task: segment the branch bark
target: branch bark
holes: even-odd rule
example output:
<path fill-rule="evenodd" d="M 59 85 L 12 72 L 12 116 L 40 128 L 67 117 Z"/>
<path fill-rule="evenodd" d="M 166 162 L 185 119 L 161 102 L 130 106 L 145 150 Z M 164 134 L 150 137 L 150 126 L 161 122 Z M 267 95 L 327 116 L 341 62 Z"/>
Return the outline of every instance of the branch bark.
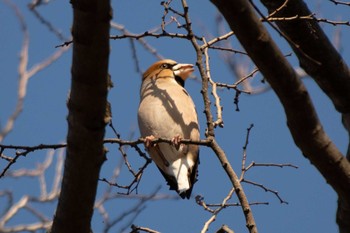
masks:
<path fill-rule="evenodd" d="M 336 109 L 341 112 L 345 129 L 350 133 L 349 123 L 350 115 L 350 70 L 343 59 L 331 43 L 319 25 L 316 20 L 284 20 L 275 22 L 284 35 L 289 38 L 289 43 L 299 59 L 300 65 L 316 82 L 323 91 L 332 101 Z M 306 4 L 300 0 L 289 1 L 284 5 L 285 0 L 261 0 L 270 13 L 275 12 L 274 17 L 284 17 L 312 15 Z M 350 197 L 348 192 L 348 198 L 344 199 L 340 197 L 338 201 L 337 222 L 341 232 L 350 232 Z M 350 149 L 347 154 L 348 161 L 350 161 Z"/>
<path fill-rule="evenodd" d="M 242 186 L 239 178 L 233 169 L 225 154 L 225 153 L 222 149 L 218 144 L 214 138 L 211 144 L 211 147 L 215 153 L 226 173 L 229 177 L 232 184 L 234 188 L 242 208 L 244 214 L 246 219 L 246 226 L 248 229 L 250 233 L 258 233 L 258 231 L 256 223 L 246 195 Z"/>
<path fill-rule="evenodd" d="M 216 141 L 215 139 L 214 124 L 213 117 L 210 108 L 210 99 L 208 95 L 209 83 L 209 79 L 208 72 L 210 75 L 210 70 L 204 66 L 203 59 L 203 52 L 206 56 L 206 60 L 209 60 L 208 54 L 204 52 L 197 42 L 197 39 L 193 32 L 191 25 L 192 25 L 188 12 L 189 9 L 186 0 L 182 0 L 182 3 L 184 11 L 184 16 L 186 23 L 186 29 L 189 37 L 194 48 L 196 52 L 197 58 L 196 64 L 199 70 L 200 74 L 202 78 L 202 89 L 201 91 L 204 103 L 205 108 L 204 112 L 206 116 L 207 123 L 207 127 L 205 135 L 208 141 L 210 142 L 209 147 L 214 151 L 222 166 L 229 178 L 231 182 L 237 196 L 240 202 L 246 221 L 246 226 L 250 233 L 256 233 L 258 232 L 256 223 L 252 212 L 246 195 L 240 181 L 238 177 L 227 158 L 225 153 Z"/>
<path fill-rule="evenodd" d="M 61 193 L 53 223 L 52 229 L 52 233 L 61 232 L 76 232 L 89 233 L 100 169 L 105 159 L 105 151 L 103 145 L 103 140 L 105 131 L 108 81 L 109 37 L 111 14 L 110 1 L 92 0 L 72 0 L 74 18 L 72 31 L 73 37 L 73 62 L 71 71 L 72 75 L 71 90 L 68 106 L 69 111 L 68 120 L 67 152 Z"/>
<path fill-rule="evenodd" d="M 224 16 L 229 25 L 236 35 L 240 42 L 276 93 L 284 108 L 287 119 L 288 126 L 295 142 L 302 152 L 319 171 L 337 193 L 341 202 L 345 206 L 345 210 L 342 214 L 342 224 L 350 223 L 349 207 L 350 201 L 350 163 L 340 152 L 324 131 L 306 89 L 291 66 L 273 41 L 255 13 L 248 1 L 244 0 L 229 0 L 225 1 L 211 0 L 217 7 Z M 346 224 L 347 232 L 350 230 Z"/>
<path fill-rule="evenodd" d="M 336 50 L 323 31 L 317 21 L 314 19 L 312 20 L 277 20 L 276 24 L 286 37 L 290 38 L 288 42 L 299 59 L 300 65 L 317 83 L 320 87 L 330 98 L 338 111 L 342 113 L 350 113 L 350 71 L 344 60 Z M 301 0 L 288 1 L 284 7 L 280 7 L 284 4 L 285 0 L 261 0 L 270 13 L 277 11 L 272 17 L 282 17 L 303 16 L 312 15 L 306 4 Z"/>

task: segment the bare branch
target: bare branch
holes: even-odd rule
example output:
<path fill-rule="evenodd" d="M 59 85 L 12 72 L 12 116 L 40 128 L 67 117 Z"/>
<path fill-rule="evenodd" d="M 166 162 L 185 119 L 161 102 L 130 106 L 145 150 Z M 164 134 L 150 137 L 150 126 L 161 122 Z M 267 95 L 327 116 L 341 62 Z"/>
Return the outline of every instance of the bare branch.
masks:
<path fill-rule="evenodd" d="M 275 15 L 279 12 L 286 6 L 289 1 L 290 0 L 285 0 L 280 6 L 273 11 L 269 13 L 269 14 L 266 18 L 268 19 Z"/>
<path fill-rule="evenodd" d="M 281 168 L 285 167 L 289 167 L 297 169 L 298 167 L 298 166 L 291 164 L 285 164 L 269 163 L 257 163 L 253 162 L 250 164 L 243 170 L 248 171 L 250 168 L 255 167 L 261 166 L 262 167 L 277 167 Z"/>
<path fill-rule="evenodd" d="M 203 49 L 205 57 L 205 63 L 206 71 L 206 75 L 209 81 L 212 86 L 212 92 L 211 92 L 215 99 L 215 104 L 217 112 L 217 120 L 213 122 L 214 128 L 215 128 L 218 126 L 222 128 L 224 125 L 223 119 L 222 116 L 222 112 L 223 108 L 220 103 L 220 98 L 217 93 L 217 84 L 212 80 L 210 72 L 209 57 L 208 50 L 208 46 L 204 46 L 206 48 L 204 49 Z M 203 36 L 203 41 L 204 45 L 206 45 L 207 44 L 205 39 Z"/>
<path fill-rule="evenodd" d="M 152 46 L 143 38 L 140 38 L 136 41 L 138 42 L 148 51 L 158 59 L 164 59 L 164 57 L 160 54 L 158 53 L 156 49 Z M 127 30 L 124 25 L 119 24 L 114 22 L 111 22 L 111 28 L 112 28 L 116 29 L 120 31 L 124 34 L 133 34 Z M 152 31 L 154 30 L 149 30 Z"/>
<path fill-rule="evenodd" d="M 208 42 L 203 44 L 201 47 L 201 50 L 204 50 L 206 48 L 213 48 L 213 46 L 212 45 L 223 40 L 226 40 L 235 34 L 233 33 L 235 32 L 231 31 L 221 36 L 217 37 L 216 37 Z M 246 53 L 237 51 L 237 53 L 241 53 L 245 54 Z M 227 48 L 223 48 L 221 49 L 225 49 Z"/>
<path fill-rule="evenodd" d="M 315 20 L 318 22 L 326 23 L 335 26 L 341 25 L 350 26 L 350 22 L 348 21 L 339 21 L 331 20 L 324 18 L 319 18 L 315 17 L 315 14 L 309 14 L 311 15 L 307 15 L 303 16 L 297 15 L 286 17 L 271 17 L 271 15 L 270 14 L 267 18 L 263 18 L 262 20 L 263 22 L 266 21 L 272 22 L 283 21 L 304 20 Z"/>
<path fill-rule="evenodd" d="M 252 124 L 247 128 L 247 132 L 244 146 L 243 147 L 242 165 L 241 171 L 242 171 L 240 179 L 241 181 L 243 177 L 245 172 L 246 171 L 245 166 L 247 155 L 247 148 L 249 143 L 249 139 L 250 133 L 252 129 L 254 126 L 254 124 Z"/>
<path fill-rule="evenodd" d="M 201 231 L 201 233 L 203 233 L 207 232 L 211 223 L 214 222 L 218 214 L 225 208 L 226 208 L 226 204 L 228 200 L 230 200 L 235 190 L 233 187 L 228 194 L 223 200 L 220 207 L 215 210 L 214 210 L 213 214 L 209 220 L 205 223 Z"/>
<path fill-rule="evenodd" d="M 339 112 L 348 113 L 350 108 L 350 96 L 349 92 L 350 86 L 350 71 L 345 61 L 335 49 L 318 23 L 316 19 L 311 20 L 304 20 L 282 21 L 275 22 L 277 25 L 284 34 L 289 38 L 288 42 L 298 57 L 302 68 L 312 77 L 313 77 L 322 90 L 328 95 Z M 284 7 L 275 15 L 278 17 L 288 17 L 298 15 L 310 15 L 311 12 L 303 1 L 290 1 L 289 4 Z M 273 11 L 280 6 L 281 0 L 275 1 L 263 0 L 263 4 L 268 8 L 269 12 Z M 308 58 L 319 61 L 316 63 Z M 304 57 L 306 53 L 308 57 Z M 333 23 L 333 21 L 328 21 Z"/>
<path fill-rule="evenodd" d="M 37 9 L 38 4 L 30 3 L 32 4 L 28 4 L 28 7 L 29 9 L 40 22 L 48 28 L 48 30 L 52 32 L 59 40 L 64 41 L 69 40 L 57 29 L 46 19 L 41 15 Z"/>
<path fill-rule="evenodd" d="M 153 230 L 149 228 L 137 226 L 136 225 L 132 225 L 131 227 L 132 231 L 129 233 L 139 233 L 137 232 L 142 231 L 150 233 L 160 233 L 159 231 Z"/>
<path fill-rule="evenodd" d="M 350 6 L 350 2 L 339 1 L 335 0 L 328 0 L 331 2 L 335 4 L 335 5 L 339 5 L 337 4 L 342 5 Z"/>
<path fill-rule="evenodd" d="M 145 203 L 153 198 L 159 192 L 160 188 L 160 186 L 159 185 L 152 193 L 152 194 L 145 198 L 141 199 L 139 199 L 138 203 L 137 203 L 131 208 L 130 209 L 119 214 L 120 215 L 113 220 L 106 223 L 105 222 L 105 227 L 103 231 L 104 232 L 108 232 L 110 228 L 111 228 L 116 224 L 126 217 L 130 215 L 137 215 L 145 209 Z"/>
<path fill-rule="evenodd" d="M 19 9 L 15 4 L 8 0 L 5 0 L 5 3 L 9 5 L 15 13 L 16 16 L 19 20 L 20 25 L 23 35 L 22 46 L 20 54 L 19 64 L 18 68 L 19 78 L 18 97 L 16 107 L 13 113 L 11 114 L 3 128 L 0 132 L 0 143 L 12 129 L 15 121 L 22 111 L 24 98 L 26 94 L 26 90 L 28 79 L 29 78 L 26 74 L 26 69 L 28 61 L 29 36 L 29 33 L 23 16 Z"/>
<path fill-rule="evenodd" d="M 223 2 L 212 0 L 219 8 L 227 20 L 231 28 L 236 34 L 243 46 L 276 93 L 284 107 L 287 118 L 287 123 L 296 144 L 325 177 L 330 185 L 342 196 L 346 199 L 350 197 L 349 193 L 350 181 L 348 174 L 350 167 L 349 161 L 346 159 L 324 131 L 315 110 L 306 88 L 300 80 L 295 72 L 271 38 L 254 12 L 250 4 L 243 0 L 227 1 Z M 342 100 L 349 94 L 348 88 L 344 88 L 349 82 L 348 76 L 342 76 L 347 79 L 340 85 L 334 86 L 336 82 L 332 74 L 340 72 L 334 71 L 329 76 L 333 80 L 331 85 L 335 88 L 343 89 L 335 94 Z M 301 58 L 315 68 L 314 71 L 321 71 L 317 68 L 325 69 L 324 65 L 320 66 L 313 62 L 302 54 Z M 341 65 L 343 68 L 347 66 L 337 58 L 337 66 Z M 298 29 L 307 30 L 306 34 L 311 34 L 310 30 L 304 26 Z M 270 4 L 278 4 L 273 10 L 282 5 L 270 0 Z M 349 101 L 344 101 L 342 106 L 349 105 Z M 321 54 L 329 54 L 323 48 Z M 320 49 L 311 49 L 315 52 L 320 52 Z M 325 58 L 319 55 L 314 59 Z M 244 12 L 237 10 L 242 8 L 246 9 Z M 344 95 L 340 97 L 340 93 L 344 91 Z M 345 74 L 349 73 L 349 69 L 347 68 Z M 309 114 L 299 114 L 306 111 Z M 250 27 L 249 33 L 245 28 Z M 318 39 L 313 43 L 322 41 Z M 273 54 L 273 56 L 265 56 L 268 54 Z M 291 1 L 296 4 L 299 1 Z M 306 6 L 302 2 L 301 6 Z M 304 39 L 306 37 L 302 36 L 300 38 Z M 260 37 L 264 34 L 264 38 Z M 325 79 L 322 78 L 324 84 Z"/>
<path fill-rule="evenodd" d="M 28 79 L 49 66 L 56 61 L 66 52 L 71 48 L 68 46 L 66 47 L 60 48 L 60 49 L 56 51 L 51 55 L 42 61 L 36 64 L 28 70 L 26 71 L 28 76 Z"/>
<path fill-rule="evenodd" d="M 168 32 L 160 33 L 151 33 L 147 31 L 146 32 L 139 34 L 128 34 L 120 35 L 110 36 L 110 39 L 115 39 L 113 40 L 120 39 L 129 38 L 138 39 L 148 37 L 152 37 L 159 38 L 164 37 L 177 38 L 184 39 L 188 39 L 188 35 L 177 33 L 166 33 Z M 198 39 L 200 39 L 199 37 Z"/>
<path fill-rule="evenodd" d="M 52 225 L 52 221 L 48 222 L 41 223 L 41 222 L 25 225 L 20 225 L 12 227 L 10 227 L 2 229 L 2 233 L 6 233 L 23 232 L 35 232 L 39 230 L 45 230 L 50 229 L 50 228 Z"/>
<path fill-rule="evenodd" d="M 25 156 L 30 153 L 39 150 L 53 149 L 56 150 L 58 149 L 67 147 L 67 143 L 60 143 L 58 144 L 41 144 L 33 146 L 13 145 L 0 144 L 0 149 L 1 151 L 10 150 L 16 150 L 16 155 L 21 156 Z M 133 141 L 129 140 L 125 140 L 117 138 L 107 138 L 102 141 L 106 144 L 117 144 L 126 146 L 126 145 L 134 147 L 139 144 L 143 144 L 146 141 L 145 138 L 140 138 L 136 140 Z M 209 146 L 211 142 L 211 139 L 206 139 L 197 141 L 190 139 L 181 139 L 179 142 L 183 144 L 189 144 L 198 145 Z M 152 145 L 158 143 L 167 143 L 171 144 L 172 143 L 172 139 L 164 138 L 156 138 L 150 142 Z M 2 155 L 1 158 L 10 161 L 12 161 L 14 158 L 7 156 Z"/>
<path fill-rule="evenodd" d="M 280 196 L 278 192 L 279 191 L 275 191 L 265 187 L 264 185 L 251 181 L 244 179 L 242 179 L 242 182 L 254 185 L 255 186 L 262 188 L 265 192 L 269 192 L 274 194 L 279 200 L 281 204 L 288 204 L 288 202 L 284 201 Z"/>
<path fill-rule="evenodd" d="M 220 87 L 224 87 L 230 89 L 236 89 L 234 90 L 244 93 L 249 94 L 253 93 L 249 90 L 244 90 L 238 89 L 238 85 L 239 85 L 248 79 L 252 77 L 259 71 L 258 68 L 256 68 L 252 70 L 251 73 L 248 74 L 237 81 L 233 84 L 217 83 L 215 84 Z"/>
<path fill-rule="evenodd" d="M 17 100 L 16 106 L 14 112 L 10 116 L 7 121 L 4 127 L 0 131 L 0 142 L 12 131 L 15 122 L 18 117 L 21 113 L 23 109 L 25 96 L 27 91 L 27 86 L 29 79 L 43 69 L 49 66 L 55 61 L 62 56 L 63 53 L 67 51 L 68 48 L 61 49 L 39 63 L 34 65 L 31 69 L 28 70 L 28 61 L 29 39 L 29 33 L 23 16 L 19 9 L 16 5 L 9 1 L 5 0 L 5 3 L 9 5 L 13 10 L 19 20 L 20 25 L 23 35 L 22 48 L 20 54 L 18 69 L 19 78 Z"/>
<path fill-rule="evenodd" d="M 218 233 L 234 233 L 234 231 L 230 229 L 227 225 L 222 225 L 220 229 L 217 231 L 215 232 Z"/>

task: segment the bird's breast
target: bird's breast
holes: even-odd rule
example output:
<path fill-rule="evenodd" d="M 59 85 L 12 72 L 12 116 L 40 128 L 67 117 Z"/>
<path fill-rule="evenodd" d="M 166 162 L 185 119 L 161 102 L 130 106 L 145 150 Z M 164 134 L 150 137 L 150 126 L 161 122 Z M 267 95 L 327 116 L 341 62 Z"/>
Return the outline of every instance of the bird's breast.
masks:
<path fill-rule="evenodd" d="M 172 138 L 177 135 L 180 135 L 185 138 L 191 138 L 192 131 L 198 130 L 197 113 L 196 115 L 195 107 L 191 98 L 183 88 L 175 82 L 163 82 L 160 80 L 153 81 L 151 80 L 143 83 L 141 89 L 141 99 L 138 114 L 139 125 L 142 136 L 147 136 L 152 135 L 160 137 Z"/>

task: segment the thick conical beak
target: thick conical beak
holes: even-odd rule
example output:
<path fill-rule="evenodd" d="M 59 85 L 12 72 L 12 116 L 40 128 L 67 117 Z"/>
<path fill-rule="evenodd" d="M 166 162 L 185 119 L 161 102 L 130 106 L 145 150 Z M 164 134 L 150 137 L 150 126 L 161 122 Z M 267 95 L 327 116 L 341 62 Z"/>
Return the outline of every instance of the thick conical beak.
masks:
<path fill-rule="evenodd" d="M 172 67 L 173 73 L 174 71 L 175 76 L 177 76 L 181 77 L 181 79 L 185 81 L 194 70 L 194 65 L 190 64 L 176 64 L 176 65 Z"/>

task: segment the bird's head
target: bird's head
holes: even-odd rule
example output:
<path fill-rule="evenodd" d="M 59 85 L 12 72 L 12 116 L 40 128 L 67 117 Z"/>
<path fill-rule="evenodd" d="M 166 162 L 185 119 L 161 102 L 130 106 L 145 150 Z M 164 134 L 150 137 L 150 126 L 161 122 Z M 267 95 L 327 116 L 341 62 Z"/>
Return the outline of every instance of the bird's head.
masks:
<path fill-rule="evenodd" d="M 181 64 L 176 62 L 176 61 L 168 59 L 164 59 L 157 62 L 150 66 L 143 75 L 143 80 L 147 79 L 148 78 L 154 78 L 152 77 L 159 78 L 174 77 L 179 84 L 183 86 L 184 82 L 194 70 L 194 69 L 192 64 Z"/>

